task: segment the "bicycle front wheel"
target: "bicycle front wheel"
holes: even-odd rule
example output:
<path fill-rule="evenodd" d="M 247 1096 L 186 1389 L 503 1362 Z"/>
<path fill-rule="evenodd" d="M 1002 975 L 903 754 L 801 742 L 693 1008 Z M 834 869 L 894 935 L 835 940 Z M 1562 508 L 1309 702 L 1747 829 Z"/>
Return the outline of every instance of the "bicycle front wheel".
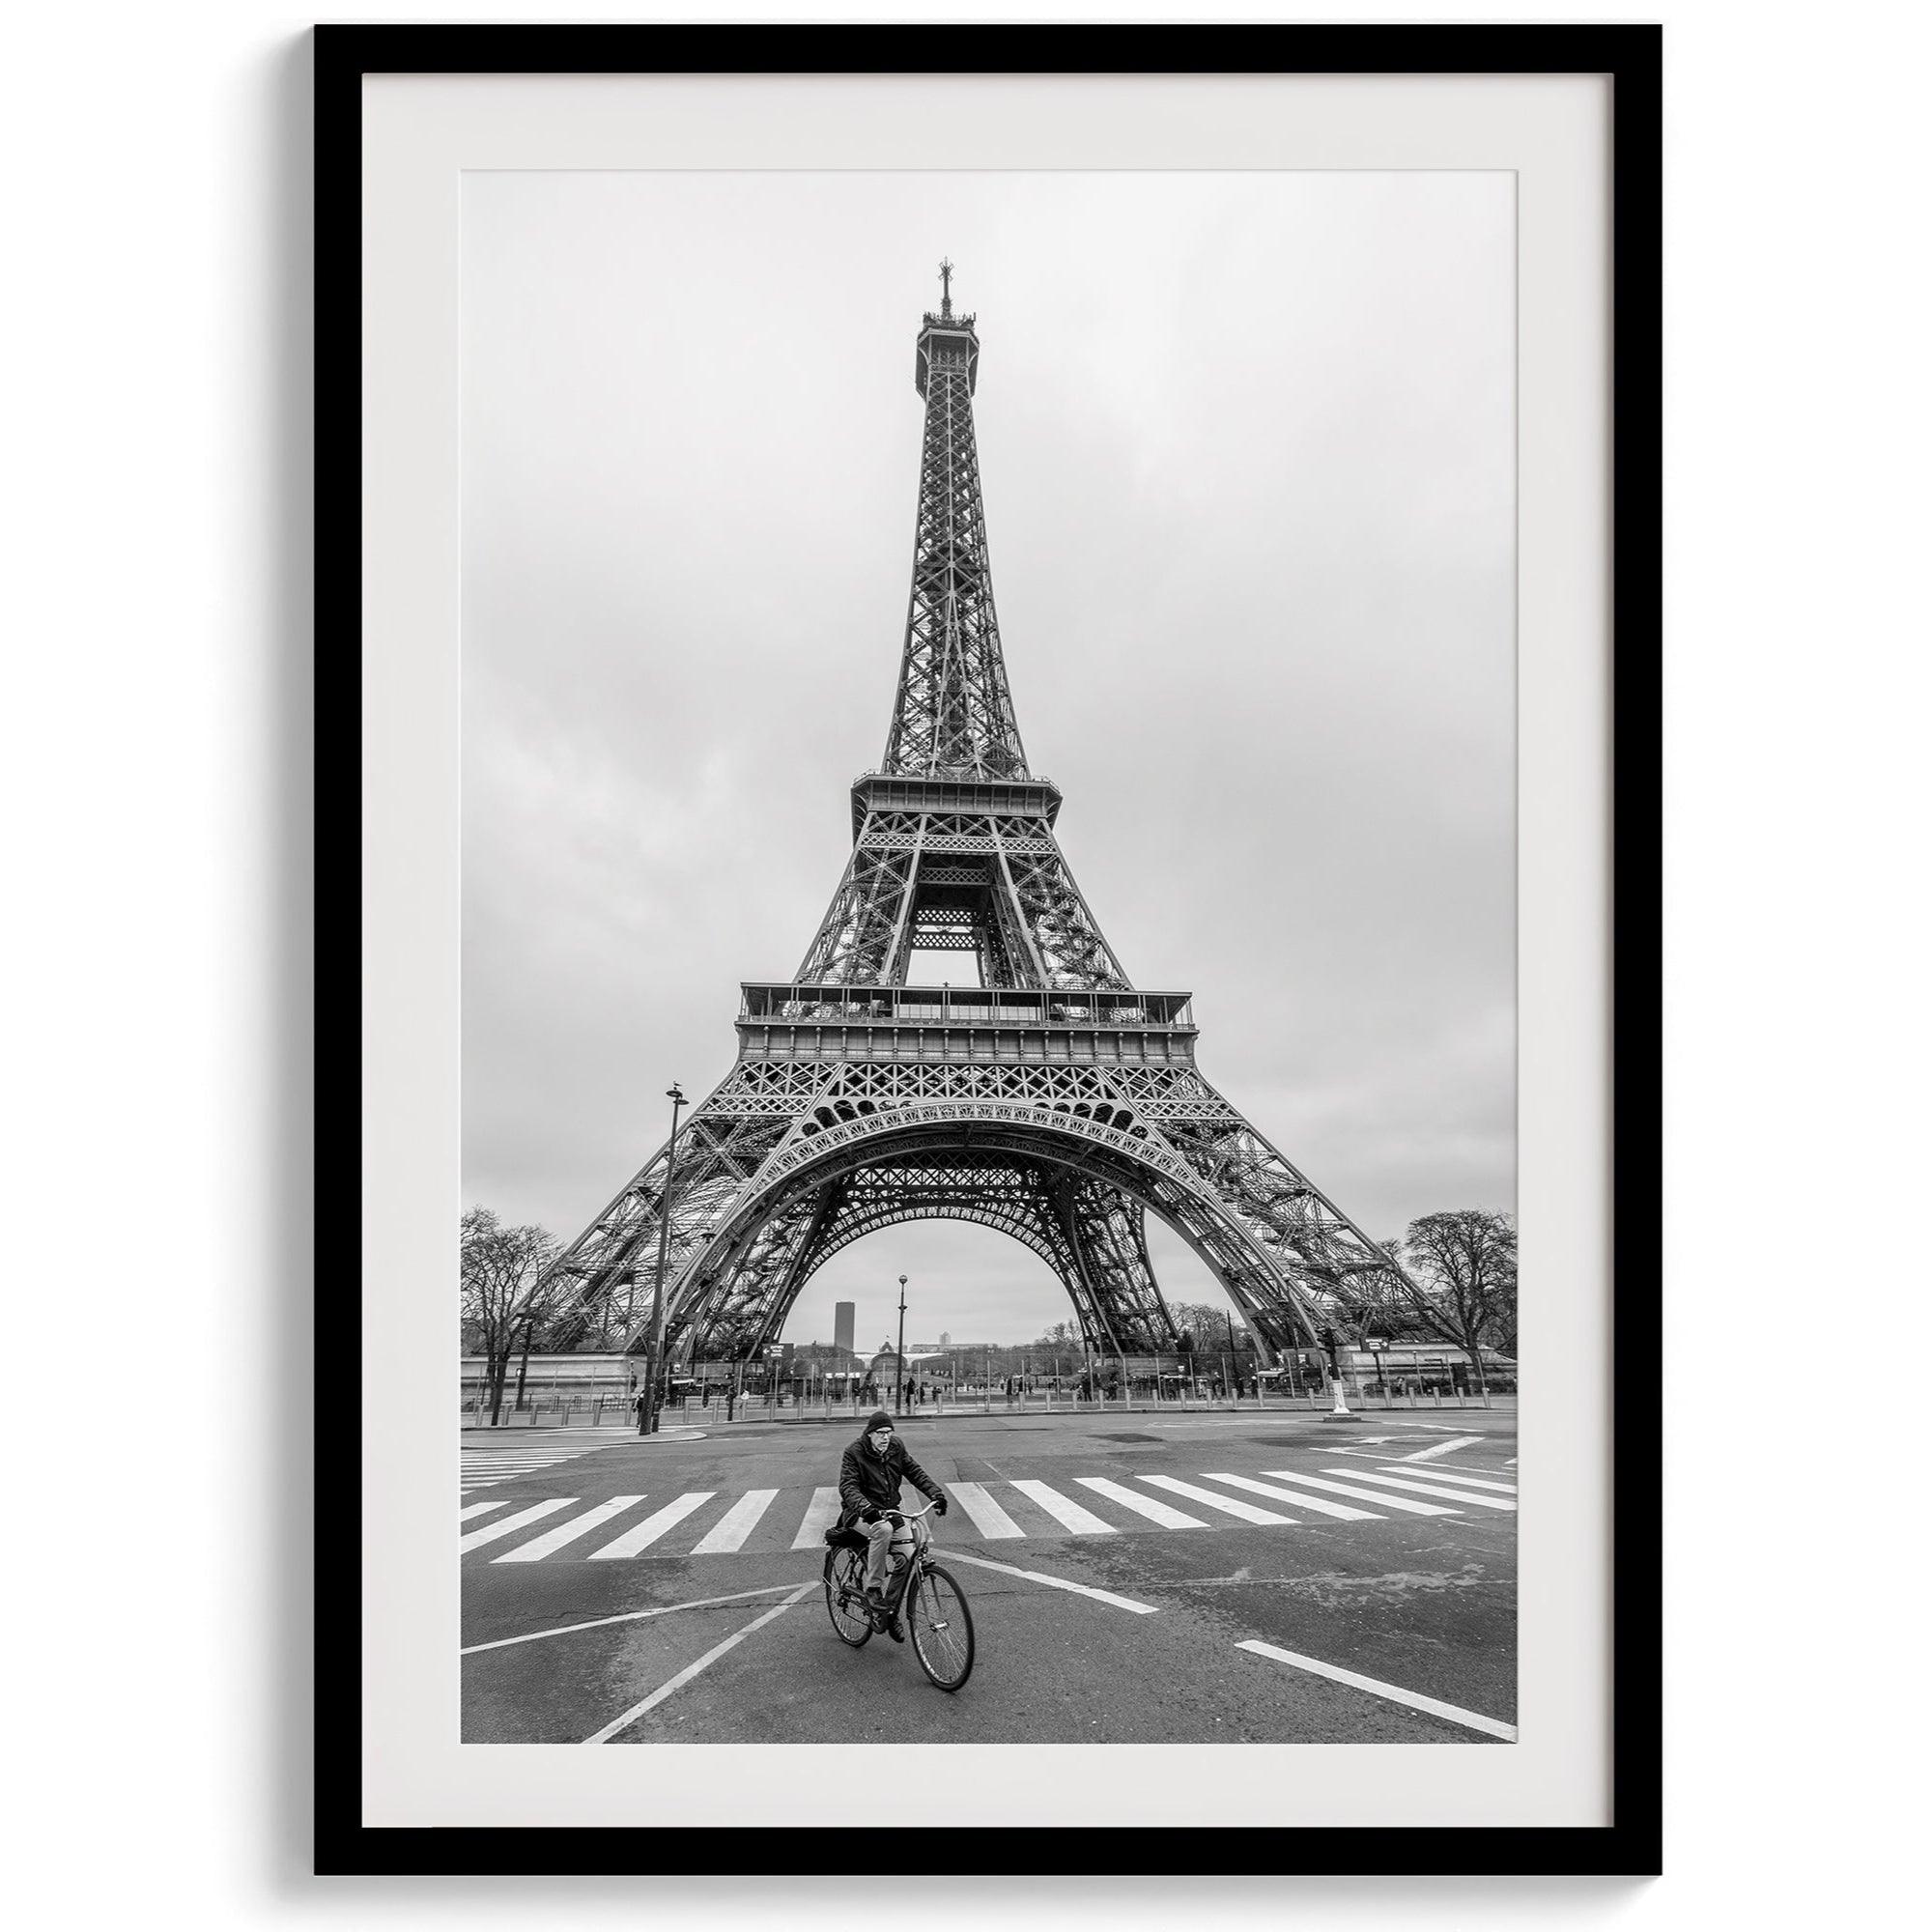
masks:
<path fill-rule="evenodd" d="M 864 1602 L 864 1560 L 853 1550 L 841 1548 L 828 1550 L 824 1567 L 824 1586 L 829 1615 L 835 1630 L 844 1643 L 856 1648 L 867 1644 L 873 1633 L 872 1621 Z"/>
<path fill-rule="evenodd" d="M 939 1565 L 928 1565 L 915 1582 L 908 1619 L 915 1653 L 925 1675 L 938 1688 L 951 1693 L 959 1690 L 973 1668 L 975 1650 L 974 1630 L 968 1602 L 952 1574 Z"/>

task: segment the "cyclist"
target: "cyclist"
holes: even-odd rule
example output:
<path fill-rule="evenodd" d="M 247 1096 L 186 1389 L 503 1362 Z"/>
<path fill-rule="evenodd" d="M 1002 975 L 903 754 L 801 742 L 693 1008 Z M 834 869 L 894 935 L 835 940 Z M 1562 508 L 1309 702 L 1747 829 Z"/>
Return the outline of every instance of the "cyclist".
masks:
<path fill-rule="evenodd" d="M 870 1540 L 867 1575 L 867 1597 L 874 1608 L 883 1608 L 887 1601 L 886 1580 L 890 1556 L 895 1548 L 908 1562 L 923 1528 L 916 1523 L 895 1522 L 885 1515 L 898 1506 L 901 1481 L 909 1482 L 933 1502 L 936 1514 L 944 1516 L 949 1506 L 945 1493 L 909 1454 L 886 1410 L 876 1409 L 867 1421 L 863 1434 L 843 1451 L 838 1486 L 841 1504 L 839 1527 L 855 1529 Z"/>

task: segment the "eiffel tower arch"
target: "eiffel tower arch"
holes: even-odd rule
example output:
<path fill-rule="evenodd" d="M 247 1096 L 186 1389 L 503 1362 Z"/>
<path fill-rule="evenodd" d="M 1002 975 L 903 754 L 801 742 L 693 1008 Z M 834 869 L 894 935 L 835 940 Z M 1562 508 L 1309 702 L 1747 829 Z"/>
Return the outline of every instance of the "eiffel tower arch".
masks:
<path fill-rule="evenodd" d="M 910 598 L 898 681 L 882 764 L 851 785 L 852 855 L 792 978 L 743 984 L 736 1062 L 668 1148 L 661 1148 L 558 1259 L 578 1325 L 639 1346 L 663 1293 L 668 1350 L 743 1359 L 778 1334 L 800 1291 L 829 1256 L 876 1229 L 913 1219 L 959 1219 L 1002 1231 L 1038 1253 L 1065 1285 L 1089 1346 L 1114 1353 L 1175 1348 L 1179 1337 L 1148 1256 L 1145 1216 L 1154 1213 L 1193 1248 L 1236 1303 L 1265 1353 L 1315 1344 L 1388 1258 L 1198 1071 L 1191 994 L 1135 987 L 1083 897 L 1056 838 L 1062 793 L 1028 766 L 1008 685 L 994 601 L 972 412 L 980 348 L 973 316 L 953 313 L 947 270 L 940 311 L 923 316 L 915 357 L 924 426 Z M 972 954 L 977 987 L 909 983 L 914 952 Z M 657 1262 L 668 1175 L 670 1190 L 664 1281 Z"/>

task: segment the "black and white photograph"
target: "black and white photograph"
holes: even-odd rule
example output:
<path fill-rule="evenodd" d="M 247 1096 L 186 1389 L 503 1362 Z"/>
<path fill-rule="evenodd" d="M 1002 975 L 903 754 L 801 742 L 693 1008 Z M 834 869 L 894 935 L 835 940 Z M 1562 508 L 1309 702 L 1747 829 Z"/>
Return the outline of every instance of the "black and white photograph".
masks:
<path fill-rule="evenodd" d="M 1506 169 L 1115 172 L 508 171 L 471 172 L 461 185 L 460 360 L 462 1196 L 447 1310 L 450 1428 L 460 1434 L 461 1738 L 466 1745 L 1082 1744 L 1515 1746 L 1518 1689 L 1518 1401 L 1538 1377 L 1538 1314 L 1572 1284 L 1518 1264 L 1517 178 Z"/>
<path fill-rule="evenodd" d="M 1913 1923 L 1919 1872 L 1914 1247 L 1927 1055 L 1924 250 L 1929 12 L 1851 0 L 1827 13 L 1683 0 L 1559 24 L 1533 9 L 1234 7 L 1201 25 L 1144 0 L 593 5 L 555 20 L 442 1 L 293 16 L 242 0 L 10 15 L 5 753 L 11 1662 L 8 1902 L 24 1924 L 237 1927 L 821 1924 L 871 1904 L 939 1926 L 1271 1927 L 1308 1913 L 1370 1932 L 1603 1923 L 1630 1932 Z"/>

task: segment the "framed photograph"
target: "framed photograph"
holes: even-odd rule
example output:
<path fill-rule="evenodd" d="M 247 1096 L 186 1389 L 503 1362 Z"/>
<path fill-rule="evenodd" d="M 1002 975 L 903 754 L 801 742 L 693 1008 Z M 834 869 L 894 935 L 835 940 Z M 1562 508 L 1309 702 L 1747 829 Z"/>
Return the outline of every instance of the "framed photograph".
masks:
<path fill-rule="evenodd" d="M 317 1867 L 327 1872 L 748 1872 L 808 1869 L 835 1833 L 967 1826 L 981 1872 L 1654 1872 L 1660 1861 L 1658 1312 L 1659 32 L 1653 28 L 1120 28 L 1069 71 L 1064 30 L 326 27 L 317 30 L 318 540 L 326 1187 L 360 1199 L 360 1266 L 320 1269 Z"/>

